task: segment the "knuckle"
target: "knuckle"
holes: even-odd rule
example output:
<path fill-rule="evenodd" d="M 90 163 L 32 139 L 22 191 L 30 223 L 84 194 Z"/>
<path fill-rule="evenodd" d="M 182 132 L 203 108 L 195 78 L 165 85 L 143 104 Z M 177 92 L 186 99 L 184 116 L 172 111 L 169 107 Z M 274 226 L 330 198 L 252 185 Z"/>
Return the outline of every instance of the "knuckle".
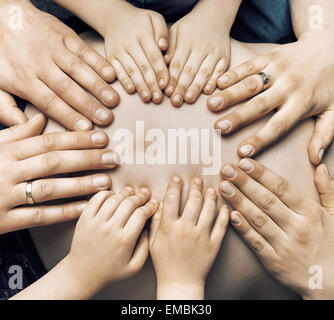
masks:
<path fill-rule="evenodd" d="M 268 222 L 268 218 L 267 216 L 262 214 L 263 213 L 259 213 L 255 215 L 251 218 L 251 223 L 257 228 L 261 228 Z"/>
<path fill-rule="evenodd" d="M 55 149 L 56 147 L 56 142 L 55 135 L 53 134 L 46 134 L 41 136 L 41 144 L 42 148 L 48 151 L 51 151 Z"/>
<path fill-rule="evenodd" d="M 153 64 L 157 64 L 159 61 L 160 63 L 161 57 L 158 53 L 154 52 L 153 52 L 148 55 L 149 61 Z"/>
<path fill-rule="evenodd" d="M 275 205 L 276 201 L 276 197 L 270 194 L 266 194 L 262 196 L 260 201 L 259 202 L 260 205 L 262 209 L 267 210 L 269 210 Z"/>
<path fill-rule="evenodd" d="M 79 60 L 81 59 L 74 58 L 76 59 L 72 59 L 70 63 L 68 68 L 69 74 L 77 74 L 82 67 L 83 67 L 83 63 Z"/>
<path fill-rule="evenodd" d="M 276 185 L 273 190 L 275 194 L 279 197 L 281 197 L 287 193 L 289 188 L 289 184 L 284 178 L 280 177 L 278 177 L 278 180 Z"/>
<path fill-rule="evenodd" d="M 249 242 L 251 243 L 251 247 L 256 251 L 258 252 L 263 250 L 265 246 L 263 242 L 264 241 L 262 241 L 258 239 L 253 239 Z"/>
<path fill-rule="evenodd" d="M 202 77 L 206 79 L 206 80 L 209 79 L 210 75 L 211 77 L 211 73 L 209 69 L 205 68 L 201 69 L 200 73 Z"/>
<path fill-rule="evenodd" d="M 82 43 L 79 47 L 77 52 L 79 57 L 83 58 L 84 59 L 91 53 L 90 49 L 85 45 L 83 44 Z"/>
<path fill-rule="evenodd" d="M 75 180 L 74 185 L 74 189 L 76 194 L 84 194 L 86 190 L 85 184 L 83 183 L 82 179 L 79 178 Z"/>
<path fill-rule="evenodd" d="M 296 233 L 296 237 L 299 242 L 302 243 L 306 243 L 310 241 L 311 235 L 310 227 L 307 223 L 303 222 L 302 222 L 298 224 L 295 229 Z"/>
<path fill-rule="evenodd" d="M 54 191 L 52 186 L 51 183 L 50 183 L 46 181 L 40 181 L 38 187 L 38 192 L 39 194 L 37 198 L 41 201 L 39 202 L 43 202 L 49 199 L 52 195 Z"/>
<path fill-rule="evenodd" d="M 281 120 L 277 120 L 271 123 L 271 129 L 275 136 L 280 136 L 288 131 L 288 126 L 286 122 L 287 121 Z"/>
<path fill-rule="evenodd" d="M 142 64 L 141 63 L 139 67 L 142 73 L 145 74 L 149 73 L 153 71 L 151 66 L 149 64 L 145 63 Z"/>
<path fill-rule="evenodd" d="M 248 61 L 244 63 L 241 66 L 242 72 L 249 74 L 249 73 L 253 73 L 255 70 L 255 66 L 253 62 L 252 61 Z"/>
<path fill-rule="evenodd" d="M 83 151 L 82 154 L 82 163 L 86 164 L 85 165 L 90 167 L 96 165 L 94 164 L 100 163 L 100 160 L 97 160 L 95 152 L 91 151 Z"/>
<path fill-rule="evenodd" d="M 259 83 L 255 77 L 249 77 L 244 80 L 244 83 L 246 87 L 249 91 L 254 92 L 258 91 L 259 87 L 258 83 Z"/>
<path fill-rule="evenodd" d="M 49 153 L 44 155 L 42 159 L 43 165 L 51 171 L 49 172 L 54 172 L 58 169 L 60 165 L 60 161 L 59 156 L 57 152 L 51 152 Z"/>
<path fill-rule="evenodd" d="M 135 67 L 131 66 L 127 66 L 126 69 L 127 73 L 131 76 L 133 76 L 137 74 L 137 69 Z"/>
<path fill-rule="evenodd" d="M 44 215 L 42 210 L 38 208 L 36 208 L 32 215 L 33 223 L 34 225 L 39 226 L 44 225 L 45 221 Z"/>
<path fill-rule="evenodd" d="M 42 108 L 43 111 L 47 112 L 47 111 L 52 109 L 52 105 L 56 102 L 57 98 L 56 94 L 53 92 L 49 92 L 49 93 L 45 95 L 40 97 L 39 99 L 39 103 Z"/>

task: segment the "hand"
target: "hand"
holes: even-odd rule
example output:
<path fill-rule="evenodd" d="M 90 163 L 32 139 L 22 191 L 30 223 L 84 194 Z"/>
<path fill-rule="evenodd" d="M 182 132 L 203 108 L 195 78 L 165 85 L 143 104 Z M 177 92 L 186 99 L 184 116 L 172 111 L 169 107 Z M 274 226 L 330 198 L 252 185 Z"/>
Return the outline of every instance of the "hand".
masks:
<path fill-rule="evenodd" d="M 15 100 L 13 96 L 4 91 L 0 90 L 0 123 L 1 123 L 8 127 L 25 123 L 27 119 L 24 113 L 18 108 Z"/>
<path fill-rule="evenodd" d="M 334 81 L 334 77 L 331 68 L 334 64 L 333 54 L 334 48 L 330 40 L 309 35 L 302 38 L 295 43 L 281 46 L 265 54 L 259 56 L 227 72 L 218 80 L 218 84 L 222 91 L 208 99 L 208 107 L 214 111 L 219 111 L 250 97 L 256 96 L 241 107 L 220 119 L 215 124 L 215 128 L 220 129 L 223 136 L 227 135 L 272 111 L 278 107 L 278 112 L 273 115 L 266 125 L 252 136 L 241 143 L 238 148 L 240 157 L 249 157 L 255 155 L 269 145 L 275 142 L 301 120 L 315 115 L 319 115 L 314 132 L 309 145 L 309 156 L 312 163 L 319 164 L 323 156 L 325 150 L 332 141 L 334 134 L 334 91 L 331 85 Z M 262 72 L 271 75 L 267 90 L 263 92 L 263 80 L 257 73 Z"/>
<path fill-rule="evenodd" d="M 220 17 L 216 17 L 217 11 L 214 7 L 203 6 L 199 8 L 195 8 L 188 14 L 173 25 L 170 29 L 170 42 L 168 50 L 165 56 L 165 60 L 169 65 L 170 80 L 167 88 L 165 92 L 171 99 L 172 104 L 176 107 L 180 107 L 184 100 L 188 103 L 194 103 L 200 95 L 202 91 L 207 94 L 212 94 L 217 85 L 217 80 L 226 70 L 230 62 L 230 39 L 229 34 L 230 30 L 227 26 L 225 20 Z"/>
<path fill-rule="evenodd" d="M 93 131 L 87 132 L 72 132 L 49 134 L 39 136 L 45 124 L 45 119 L 40 113 L 26 123 L 0 132 L 0 187 L 3 191 L 0 196 L 0 234 L 31 227 L 56 223 L 76 218 L 81 214 L 85 202 L 75 202 L 66 204 L 17 207 L 27 204 L 26 193 L 27 182 L 32 181 L 32 197 L 35 203 L 42 203 L 52 200 L 75 197 L 92 194 L 105 189 L 109 189 L 111 184 L 109 176 L 105 174 L 98 174 L 72 178 L 55 178 L 43 179 L 43 178 L 60 174 L 101 169 L 108 169 L 116 167 L 118 162 L 118 155 L 111 150 L 101 150 L 108 142 L 108 137 L 102 132 Z"/>
<path fill-rule="evenodd" d="M 118 78 L 125 90 L 130 94 L 137 91 L 144 102 L 148 102 L 152 100 L 155 104 L 161 103 L 163 98 L 161 89 L 165 88 L 168 82 L 168 71 L 161 50 L 166 50 L 168 45 L 168 29 L 163 17 L 159 14 L 153 11 L 139 9 L 124 1 L 113 1 L 109 14 L 106 19 L 108 22 L 101 33 L 104 37 L 107 58 L 115 70 Z"/>
<path fill-rule="evenodd" d="M 148 236 L 146 231 L 142 232 L 147 221 L 155 212 L 158 206 L 157 200 L 153 199 L 149 201 L 150 195 L 150 191 L 146 188 L 142 188 L 134 193 L 133 187 L 126 187 L 116 194 L 105 191 L 99 193 L 92 198 L 78 221 L 69 255 L 65 258 L 66 262 L 67 268 L 72 273 L 72 277 L 78 280 L 80 288 L 88 292 L 87 297 L 91 296 L 107 284 L 127 278 L 135 274 L 143 267 L 148 255 Z"/>
<path fill-rule="evenodd" d="M 272 275 L 298 293 L 304 298 L 315 299 L 334 299 L 334 258 L 333 254 L 334 246 L 333 236 L 334 232 L 334 180 L 329 178 L 325 165 L 321 165 L 316 169 L 315 182 L 320 194 L 321 205 L 295 189 L 289 182 L 253 160 L 249 159 L 242 159 L 238 167 L 234 165 L 225 166 L 222 171 L 223 178 L 231 182 L 225 181 L 220 185 L 220 191 L 222 195 L 237 211 L 231 213 L 231 222 L 234 227 Z M 313 289 L 309 284 L 314 272 L 320 270 L 323 281 L 323 289 Z"/>
<path fill-rule="evenodd" d="M 217 207 L 216 202 L 218 193 L 213 189 L 208 187 L 203 198 L 202 192 L 203 184 L 202 180 L 198 178 L 193 178 L 190 183 L 187 202 L 180 218 L 179 216 L 180 204 L 183 181 L 178 176 L 170 180 L 162 205 L 161 205 L 152 220 L 149 240 L 152 259 L 156 273 L 158 285 L 157 299 L 203 299 L 205 279 L 217 255 L 228 224 L 228 209 L 224 205 L 220 210 L 216 219 Z"/>
<path fill-rule="evenodd" d="M 0 89 L 29 101 L 46 114 L 59 122 L 69 130 L 88 130 L 93 126 L 89 119 L 98 125 L 106 125 L 111 123 L 113 119 L 113 114 L 107 107 L 115 107 L 119 101 L 119 97 L 115 90 L 105 81 L 111 81 L 115 78 L 113 68 L 98 53 L 83 42 L 74 31 L 52 16 L 37 9 L 28 1 L 11 0 L 1 5 L 1 11 L 7 13 L 12 5 L 20 6 L 23 12 L 23 27 L 18 29 L 11 28 L 8 22 L 10 17 L 6 14 L 1 15 L 0 22 L 0 36 L 2 45 L 0 51 L 0 69 L 2 70 L 0 78 Z M 99 100 L 103 105 L 93 99 L 83 88 L 87 90 Z"/>

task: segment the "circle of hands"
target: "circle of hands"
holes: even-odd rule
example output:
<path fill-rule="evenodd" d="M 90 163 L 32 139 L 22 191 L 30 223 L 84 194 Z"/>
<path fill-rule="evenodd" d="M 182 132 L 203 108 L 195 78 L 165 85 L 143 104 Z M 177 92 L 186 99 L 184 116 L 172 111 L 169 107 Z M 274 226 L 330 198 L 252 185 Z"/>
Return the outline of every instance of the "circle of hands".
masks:
<path fill-rule="evenodd" d="M 230 38 L 220 22 L 201 24 L 197 13 L 186 15 L 169 29 L 162 16 L 155 12 L 135 8 L 125 2 L 119 2 L 127 16 L 115 19 L 99 33 L 105 38 L 106 60 L 83 41 L 74 32 L 52 16 L 38 10 L 26 2 L 25 27 L 19 30 L 8 30 L 0 19 L 0 37 L 3 44 L 0 49 L 0 122 L 12 128 L 0 132 L 0 166 L 2 174 L 0 184 L 5 193 L 0 202 L 1 233 L 74 219 L 80 216 L 75 232 L 70 253 L 60 264 L 65 276 L 79 279 L 82 297 L 90 297 L 108 283 L 129 277 L 141 269 L 150 251 L 157 276 L 159 298 L 177 297 L 180 289 L 186 287 L 190 298 L 203 296 L 205 279 L 219 250 L 229 221 L 270 272 L 305 298 L 327 297 L 334 290 L 333 276 L 329 276 L 334 260 L 328 253 L 334 246 L 331 236 L 334 229 L 334 184 L 321 160 L 334 135 L 334 107 L 333 72 L 328 66 L 334 64 L 332 44 L 310 35 L 290 44 L 282 45 L 230 70 Z M 92 130 L 93 124 L 108 126 L 114 119 L 111 109 L 119 104 L 119 95 L 109 84 L 117 78 L 129 94 L 138 93 L 143 102 L 161 103 L 165 92 L 174 107 L 181 107 L 183 103 L 193 104 L 202 93 L 210 95 L 207 101 L 208 108 L 217 113 L 248 98 L 247 103 L 216 121 L 213 127 L 228 135 L 275 110 L 265 126 L 238 146 L 238 153 L 243 159 L 238 166 L 231 164 L 223 167 L 221 173 L 223 180 L 218 190 L 222 197 L 235 209 L 231 212 L 225 205 L 217 209 L 217 191 L 211 188 L 203 189 L 203 181 L 196 177 L 190 181 L 185 208 L 179 212 L 183 182 L 181 177 L 171 177 L 162 202 L 151 198 L 150 190 L 143 188 L 136 190 L 129 186 L 116 193 L 107 190 L 111 187 L 110 177 L 102 173 L 75 178 L 71 177 L 42 179 L 46 177 L 84 171 L 115 168 L 119 163 L 119 156 L 112 150 L 104 149 L 109 139 L 103 132 Z M 277 141 L 300 121 L 313 116 L 317 117 L 315 128 L 308 147 L 310 161 L 317 166 L 315 181 L 321 200 L 319 204 L 299 192 L 289 182 L 250 158 Z M 44 114 L 60 123 L 72 132 L 41 135 L 46 119 L 40 114 L 30 120 L 18 109 L 13 94 L 31 102 Z M 313 265 L 320 265 L 332 284 L 320 293 L 308 288 L 309 268 Z M 95 194 L 92 200 L 53 205 L 43 204 L 52 200 Z M 43 205 L 26 206 L 25 183 L 33 180 L 34 201 Z M 271 75 L 268 87 L 264 89 L 260 71 Z M 152 218 L 150 232 L 145 231 L 145 223 Z"/>

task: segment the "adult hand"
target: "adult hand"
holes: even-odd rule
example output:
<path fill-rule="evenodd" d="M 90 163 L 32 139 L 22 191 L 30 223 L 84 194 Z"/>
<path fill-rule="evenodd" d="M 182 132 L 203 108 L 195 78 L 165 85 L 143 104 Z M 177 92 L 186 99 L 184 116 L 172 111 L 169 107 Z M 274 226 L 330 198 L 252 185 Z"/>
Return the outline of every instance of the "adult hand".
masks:
<path fill-rule="evenodd" d="M 168 29 L 164 18 L 159 14 L 154 11 L 139 9 L 124 1 L 112 1 L 112 5 L 106 22 L 100 33 L 104 36 L 107 59 L 111 64 L 116 72 L 118 78 L 125 90 L 130 94 L 134 93 L 136 90 L 144 102 L 148 102 L 152 100 L 155 104 L 161 103 L 163 96 L 161 90 L 165 88 L 168 82 L 168 71 L 161 50 L 166 50 L 168 45 Z"/>
<path fill-rule="evenodd" d="M 27 204 L 26 190 L 28 182 L 32 182 L 32 199 L 37 204 L 52 200 L 68 198 L 92 194 L 102 190 L 110 188 L 111 183 L 109 175 L 103 174 L 97 174 L 71 178 L 44 178 L 66 173 L 103 169 L 108 169 L 116 167 L 119 160 L 118 155 L 111 150 L 100 149 L 108 143 L 108 137 L 102 132 L 93 131 L 85 132 L 72 132 L 48 134 L 39 136 L 45 124 L 45 119 L 40 113 L 26 123 L 0 132 L 0 186 L 3 191 L 0 196 L 0 234 L 16 230 L 65 221 L 75 218 L 80 215 L 86 202 L 76 202 L 59 205 L 34 205 L 23 207 L 18 207 Z"/>
<path fill-rule="evenodd" d="M 180 177 L 175 176 L 170 180 L 162 204 L 152 219 L 149 241 L 152 259 L 156 273 L 158 286 L 157 299 L 204 299 L 205 279 L 217 255 L 227 227 L 229 213 L 227 207 L 222 207 L 217 216 L 217 192 L 213 189 L 208 187 L 203 195 L 203 181 L 199 178 L 192 178 L 188 191 L 188 198 L 181 216 L 179 216 L 180 205 L 183 182 Z"/>
<path fill-rule="evenodd" d="M 334 299 L 334 276 L 333 272 L 334 264 L 334 180 L 329 177 L 325 165 L 321 165 L 316 169 L 315 182 L 320 194 L 321 205 L 300 192 L 284 179 L 252 159 L 242 159 L 238 166 L 232 165 L 225 166 L 222 170 L 222 177 L 227 180 L 221 183 L 219 189 L 223 197 L 237 210 L 231 213 L 231 222 L 234 227 L 272 275 L 306 299 Z M 318 280 L 312 282 L 312 278 Z"/>
<path fill-rule="evenodd" d="M 223 136 L 227 135 L 243 127 L 249 123 L 261 117 L 277 108 L 279 110 L 270 119 L 266 125 L 239 145 L 238 150 L 240 157 L 247 157 L 253 156 L 277 140 L 286 133 L 296 124 L 303 119 L 313 116 L 318 116 L 314 132 L 309 145 L 309 157 L 313 164 L 319 164 L 326 149 L 333 139 L 334 133 L 334 91 L 333 87 L 334 77 L 332 70 L 334 66 L 332 36 L 321 37 L 308 34 L 296 42 L 278 47 L 226 72 L 218 81 L 218 86 L 224 90 L 208 99 L 208 107 L 213 111 L 217 112 L 250 97 L 255 97 L 239 108 L 215 122 L 215 128 L 220 129 Z M 269 82 L 264 91 L 263 78 L 256 73 L 263 72 L 271 76 Z"/>
<path fill-rule="evenodd" d="M 217 84 L 217 80 L 226 70 L 230 62 L 230 39 L 229 35 L 230 29 L 224 19 L 217 17 L 217 7 L 204 6 L 196 8 L 173 25 L 170 29 L 170 42 L 168 50 L 165 56 L 165 60 L 169 66 L 170 79 L 165 93 L 171 97 L 171 102 L 175 107 L 179 107 L 183 104 L 184 100 L 188 103 L 194 103 L 202 92 L 210 95 L 216 88 Z"/>
<path fill-rule="evenodd" d="M 82 41 L 76 33 L 54 17 L 37 9 L 27 0 L 22 1 L 10 0 L 1 3 L 0 32 L 1 43 L 0 54 L 0 89 L 29 101 L 46 114 L 56 120 L 70 130 L 89 130 L 92 126 L 91 121 L 98 125 L 106 125 L 111 123 L 113 119 L 113 113 L 106 107 L 115 107 L 119 101 L 119 97 L 115 90 L 105 81 L 112 81 L 115 77 L 114 71 L 107 61 L 101 57 L 98 53 Z M 22 12 L 22 26 L 10 24 L 12 6 L 19 7 Z M 89 95 L 85 89 L 98 99 L 102 104 Z"/>

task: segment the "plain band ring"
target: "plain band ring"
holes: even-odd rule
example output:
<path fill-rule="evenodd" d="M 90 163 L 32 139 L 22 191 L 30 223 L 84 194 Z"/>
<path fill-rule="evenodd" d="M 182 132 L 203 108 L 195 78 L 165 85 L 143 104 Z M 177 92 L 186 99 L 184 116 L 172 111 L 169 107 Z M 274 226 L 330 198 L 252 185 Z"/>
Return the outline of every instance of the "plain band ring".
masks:
<path fill-rule="evenodd" d="M 29 205 L 34 205 L 35 203 L 32 196 L 32 182 L 27 182 L 26 187 L 26 200 Z"/>
<path fill-rule="evenodd" d="M 265 73 L 265 72 L 261 72 L 257 74 L 260 75 L 263 80 L 263 86 L 265 89 L 266 84 L 267 86 L 270 80 L 271 76 L 271 75 Z"/>

